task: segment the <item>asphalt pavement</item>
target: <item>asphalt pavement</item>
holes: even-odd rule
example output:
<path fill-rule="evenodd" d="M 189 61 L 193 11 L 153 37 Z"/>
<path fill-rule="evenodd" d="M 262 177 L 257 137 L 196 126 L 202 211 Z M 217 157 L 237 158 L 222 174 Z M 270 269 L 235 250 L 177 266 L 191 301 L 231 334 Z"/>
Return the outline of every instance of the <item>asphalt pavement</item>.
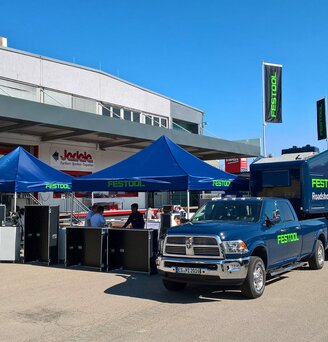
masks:
<path fill-rule="evenodd" d="M 255 300 L 244 299 L 238 290 L 223 291 L 216 288 L 190 286 L 182 292 L 169 292 L 162 287 L 160 276 L 128 273 L 103 273 L 87 270 L 23 264 L 0 263 L 0 341 L 157 341 L 280 341 L 328 341 L 328 330 L 327 326 L 328 314 L 328 267 L 327 263 L 321 271 L 311 271 L 306 267 L 294 271 L 268 282 L 263 296 Z"/>

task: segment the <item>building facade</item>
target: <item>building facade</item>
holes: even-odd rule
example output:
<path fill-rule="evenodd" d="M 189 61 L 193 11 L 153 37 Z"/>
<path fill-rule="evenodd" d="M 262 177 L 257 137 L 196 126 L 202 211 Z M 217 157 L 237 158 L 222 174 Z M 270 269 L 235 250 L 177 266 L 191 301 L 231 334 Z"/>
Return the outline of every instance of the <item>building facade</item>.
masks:
<path fill-rule="evenodd" d="M 242 143 L 207 137 L 203 135 L 203 111 L 130 83 L 101 71 L 0 46 L 0 153 L 5 154 L 18 146 L 22 146 L 45 162 L 62 171 L 78 176 L 93 172 L 114 164 L 132 155 L 164 134 L 200 158 L 206 160 L 230 157 L 239 157 L 258 156 L 260 143 L 256 140 Z M 142 206 L 147 205 L 146 195 L 140 194 L 112 194 L 120 199 L 120 207 L 128 208 L 132 202 L 137 202 Z M 156 204 L 168 201 L 162 194 L 157 194 Z M 43 197 L 51 197 L 51 201 L 56 201 L 51 194 L 42 194 Z"/>

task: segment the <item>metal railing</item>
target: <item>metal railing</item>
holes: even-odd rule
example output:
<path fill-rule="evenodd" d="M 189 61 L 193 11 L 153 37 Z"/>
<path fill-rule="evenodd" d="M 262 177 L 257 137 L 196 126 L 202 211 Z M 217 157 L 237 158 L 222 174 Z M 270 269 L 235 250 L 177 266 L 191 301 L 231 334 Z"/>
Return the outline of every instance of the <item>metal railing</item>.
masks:
<path fill-rule="evenodd" d="M 90 209 L 77 198 L 75 196 L 73 193 L 67 193 L 63 199 L 62 197 L 62 202 L 60 206 L 61 210 L 61 212 L 65 212 L 68 216 L 68 219 L 70 219 L 70 215 L 72 212 L 72 218 L 73 218 L 75 222 L 80 223 L 84 221 L 84 220 L 80 218 L 80 213 L 87 213 Z"/>

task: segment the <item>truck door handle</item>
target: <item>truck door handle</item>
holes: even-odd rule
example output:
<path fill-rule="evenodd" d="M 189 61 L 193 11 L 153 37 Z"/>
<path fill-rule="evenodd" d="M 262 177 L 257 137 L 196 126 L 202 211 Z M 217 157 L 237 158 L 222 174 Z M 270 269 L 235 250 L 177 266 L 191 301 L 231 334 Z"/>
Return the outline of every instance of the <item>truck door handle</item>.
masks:
<path fill-rule="evenodd" d="M 294 228 L 297 230 L 301 230 L 301 228 L 302 227 L 298 226 Z"/>
<path fill-rule="evenodd" d="M 285 228 L 281 229 L 280 228 L 279 232 L 283 233 L 287 231 L 287 229 L 283 229 Z"/>

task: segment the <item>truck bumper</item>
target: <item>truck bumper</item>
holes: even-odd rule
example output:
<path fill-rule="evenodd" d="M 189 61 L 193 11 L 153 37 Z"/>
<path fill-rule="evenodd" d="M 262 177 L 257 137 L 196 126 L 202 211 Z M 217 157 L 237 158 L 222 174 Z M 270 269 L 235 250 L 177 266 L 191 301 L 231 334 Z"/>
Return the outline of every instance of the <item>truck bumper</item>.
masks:
<path fill-rule="evenodd" d="M 211 259 L 178 258 L 159 256 L 156 261 L 158 270 L 161 275 L 172 280 L 174 279 L 178 281 L 206 283 L 242 283 L 246 277 L 248 271 L 249 257 L 234 259 L 215 260 Z"/>

